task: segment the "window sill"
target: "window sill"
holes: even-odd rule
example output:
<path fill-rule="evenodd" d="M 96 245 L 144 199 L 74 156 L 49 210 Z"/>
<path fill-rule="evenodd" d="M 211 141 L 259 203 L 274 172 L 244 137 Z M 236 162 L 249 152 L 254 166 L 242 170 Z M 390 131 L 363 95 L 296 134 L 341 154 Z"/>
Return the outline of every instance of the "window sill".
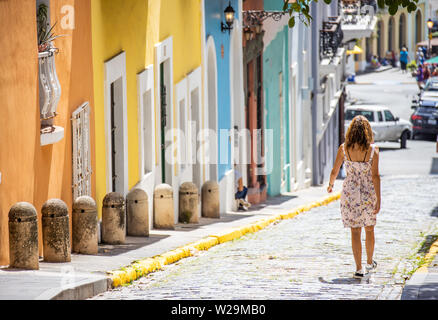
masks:
<path fill-rule="evenodd" d="M 53 144 L 58 142 L 64 138 L 64 128 L 56 126 L 53 127 L 56 129 L 52 132 L 48 133 L 41 133 L 40 138 L 40 142 L 42 147 L 43 146 Z"/>

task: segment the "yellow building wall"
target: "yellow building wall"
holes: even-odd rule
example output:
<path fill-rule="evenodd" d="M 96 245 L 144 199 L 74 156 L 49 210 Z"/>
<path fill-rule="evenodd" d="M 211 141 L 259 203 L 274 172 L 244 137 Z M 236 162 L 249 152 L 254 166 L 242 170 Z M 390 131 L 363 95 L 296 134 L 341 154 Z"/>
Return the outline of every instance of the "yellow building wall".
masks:
<path fill-rule="evenodd" d="M 400 47 L 404 44 L 399 41 L 400 26 L 399 24 L 401 15 L 405 14 L 405 45 L 408 47 L 409 51 L 415 51 L 416 47 L 415 38 L 416 28 L 415 30 L 416 18 L 416 12 L 418 11 L 408 13 L 407 9 L 399 8 L 398 12 L 393 16 L 388 13 L 378 15 L 378 20 L 373 36 L 371 53 L 384 57 L 389 48 L 388 44 L 389 38 L 388 33 L 389 19 L 393 18 L 393 47 L 396 54 L 400 55 Z M 425 15 L 425 3 L 418 4 L 418 10 L 420 10 L 422 15 L 422 38 L 423 40 L 427 37 L 424 33 L 424 25 L 427 19 Z M 359 40 L 360 46 L 363 49 L 364 53 L 360 55 L 358 61 L 356 64 L 356 70 L 358 70 L 359 61 L 365 61 L 366 57 L 366 42 L 364 38 Z M 383 22 L 383 26 L 381 34 L 381 39 L 377 38 L 377 27 L 380 21 Z M 377 52 L 378 44 L 379 41 L 381 44 L 382 52 Z M 409 30 L 409 19 L 411 27 Z"/>
<path fill-rule="evenodd" d="M 122 51 L 126 52 L 128 143 L 128 187 L 131 188 L 139 181 L 138 116 L 137 74 L 150 65 L 155 63 L 155 45 L 169 37 L 173 36 L 173 84 L 177 83 L 193 70 L 200 66 L 202 61 L 201 44 L 201 0 L 110 0 L 92 0 L 92 9 L 93 69 L 94 74 L 96 131 L 96 200 L 100 211 L 101 204 L 107 190 L 106 181 L 106 167 L 104 97 L 104 62 L 118 54 Z M 154 101 L 159 101 L 157 96 Z"/>

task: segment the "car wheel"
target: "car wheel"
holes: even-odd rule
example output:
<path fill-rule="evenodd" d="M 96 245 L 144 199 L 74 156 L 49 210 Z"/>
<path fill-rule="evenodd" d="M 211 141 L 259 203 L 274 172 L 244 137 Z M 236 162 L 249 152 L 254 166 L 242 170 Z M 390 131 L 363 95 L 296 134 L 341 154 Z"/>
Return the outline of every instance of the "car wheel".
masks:
<path fill-rule="evenodd" d="M 405 149 L 406 147 L 406 143 L 408 138 L 408 134 L 409 135 L 407 131 L 404 131 L 402 134 L 400 144 L 401 149 Z"/>

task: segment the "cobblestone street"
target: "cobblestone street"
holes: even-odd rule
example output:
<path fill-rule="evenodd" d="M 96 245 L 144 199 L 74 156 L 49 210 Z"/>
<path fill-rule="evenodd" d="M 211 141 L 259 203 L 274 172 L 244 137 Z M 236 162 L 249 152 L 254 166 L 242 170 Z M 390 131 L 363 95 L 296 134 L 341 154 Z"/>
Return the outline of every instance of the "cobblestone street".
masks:
<path fill-rule="evenodd" d="M 438 176 L 405 176 L 391 177 L 382 178 L 382 209 L 378 216 L 376 230 L 375 260 L 379 263 L 377 270 L 366 279 L 358 280 L 352 278 L 354 264 L 350 242 L 350 229 L 344 229 L 340 218 L 339 200 L 327 206 L 313 209 L 290 220 L 282 221 L 259 232 L 245 236 L 238 240 L 220 245 L 198 255 L 168 266 L 164 270 L 140 279 L 129 286 L 116 289 L 94 297 L 96 299 L 271 299 L 399 299 L 404 281 L 415 268 L 418 261 L 416 255 L 424 238 L 437 233 L 437 207 L 436 188 Z M 363 243 L 363 261 L 366 262 L 365 248 Z"/>

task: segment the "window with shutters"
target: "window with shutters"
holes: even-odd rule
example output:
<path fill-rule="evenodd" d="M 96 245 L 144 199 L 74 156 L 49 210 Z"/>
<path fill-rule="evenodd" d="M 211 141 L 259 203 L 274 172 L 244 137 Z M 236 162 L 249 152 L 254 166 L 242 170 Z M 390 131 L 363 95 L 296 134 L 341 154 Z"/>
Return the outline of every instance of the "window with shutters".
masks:
<path fill-rule="evenodd" d="M 76 199 L 77 197 L 86 195 L 91 196 L 91 173 L 90 136 L 90 126 L 89 119 L 90 109 L 89 104 L 87 101 L 72 113 L 72 144 L 73 148 L 72 152 L 73 170 L 73 199 Z"/>

